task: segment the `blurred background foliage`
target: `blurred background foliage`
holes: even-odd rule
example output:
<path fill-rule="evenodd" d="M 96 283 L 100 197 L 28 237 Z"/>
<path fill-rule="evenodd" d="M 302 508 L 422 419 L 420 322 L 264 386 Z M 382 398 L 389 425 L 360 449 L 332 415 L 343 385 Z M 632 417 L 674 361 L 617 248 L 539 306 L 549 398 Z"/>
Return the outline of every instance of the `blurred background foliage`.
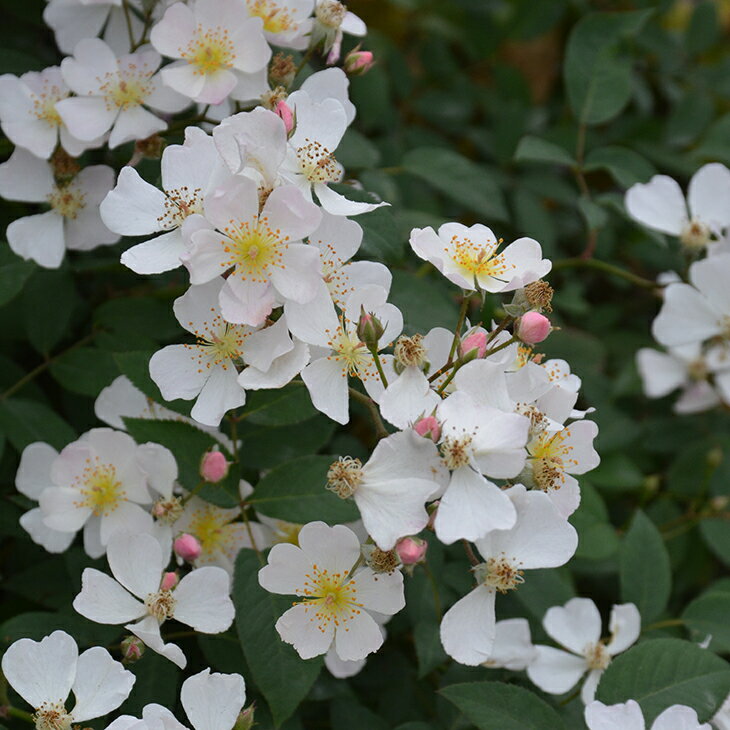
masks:
<path fill-rule="evenodd" d="M 582 407 L 595 406 L 601 467 L 581 479 L 583 505 L 571 519 L 582 538 L 576 558 L 563 570 L 536 572 L 516 594 L 499 598 L 498 618 L 528 615 L 536 642 L 545 638 L 539 623 L 546 609 L 577 594 L 592 596 L 604 610 L 623 600 L 638 602 L 651 637 L 672 636 L 700 640 L 710 633 L 717 652 L 730 651 L 730 586 L 722 578 L 730 564 L 730 433 L 726 411 L 675 417 L 670 397 L 652 402 L 643 397 L 633 357 L 639 347 L 653 345 L 648 328 L 661 303 L 653 283 L 662 271 L 685 272 L 690 262 L 675 241 L 642 229 L 627 219 L 622 202 L 626 188 L 661 172 L 686 181 L 706 161 L 730 162 L 730 0 L 597 1 L 571 0 L 352 0 L 349 6 L 369 23 L 365 47 L 374 51 L 378 64 L 350 87 L 359 114 L 338 155 L 350 175 L 394 206 L 358 218 L 366 231 L 363 255 L 386 262 L 395 276 L 391 299 L 403 310 L 409 332 L 456 324 L 457 291 L 407 251 L 409 229 L 453 220 L 485 223 L 507 242 L 524 235 L 536 238 L 553 262 L 555 332 L 542 349 L 548 357 L 565 358 L 583 381 Z M 73 627 L 80 644 L 109 643 L 116 634 L 69 613 L 85 557 L 78 546 L 62 556 L 49 556 L 28 541 L 16 521 L 26 505 L 13 486 L 20 449 L 40 439 L 60 447 L 94 425 L 93 398 L 121 372 L 152 396 L 156 393 L 145 372 L 150 353 L 181 336 L 170 306 L 188 284 L 183 270 L 141 279 L 117 263 L 127 242 L 70 256 L 58 271 L 44 271 L 0 247 L 0 317 L 4 327 L 0 362 L 0 436 L 2 489 L 0 575 L 7 598 L 0 608 L 2 648 L 19 636 L 46 634 L 50 623 Z M 437 639 L 437 612 L 427 575 L 420 569 L 407 582 L 407 608 L 388 625 L 390 640 L 353 681 L 336 681 L 323 671 L 287 728 L 428 730 L 469 726 L 454 705 L 436 691 L 456 682 L 507 678 L 506 672 L 448 664 Z M 299 400 L 281 417 L 266 394 L 255 394 L 249 407 L 260 415 L 239 424 L 242 461 L 255 481 L 257 472 L 312 452 L 365 455 L 371 436 L 365 411 L 344 431 Z M 59 62 L 52 37 L 41 23 L 43 0 L 0 0 L 0 72 L 19 74 Z M 433 544 L 428 555 L 443 609 L 470 587 L 462 551 Z M 170 664 L 152 656 L 141 665 L 130 711 L 149 701 L 174 703 L 179 676 Z M 197 657 L 222 671 L 248 671 L 235 637 L 201 639 Z M 32 211 L 32 206 L 1 202 L 0 224 Z M 558 706 L 569 727 L 580 727 L 580 700 Z M 501 316 L 490 299 L 482 312 L 471 311 L 471 321 Z M 132 156 L 129 144 L 106 159 L 119 167 Z M 158 162 L 147 159 L 138 169 L 154 182 Z M 8 157 L 12 145 L 1 140 L 0 159 Z M 260 727 L 271 726 L 261 702 Z"/>

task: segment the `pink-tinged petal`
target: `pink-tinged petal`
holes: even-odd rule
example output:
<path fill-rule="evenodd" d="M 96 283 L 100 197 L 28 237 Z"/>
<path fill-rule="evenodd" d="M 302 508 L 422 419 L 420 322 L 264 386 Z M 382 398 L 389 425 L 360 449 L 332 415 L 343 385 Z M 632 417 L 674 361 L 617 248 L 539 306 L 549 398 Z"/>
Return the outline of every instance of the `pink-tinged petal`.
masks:
<path fill-rule="evenodd" d="M 183 670 L 186 667 L 187 661 L 182 651 L 177 645 L 170 643 L 166 643 L 161 639 L 159 622 L 152 616 L 147 616 L 140 621 L 134 624 L 128 624 L 124 627 L 143 641 L 147 647 L 160 654 L 174 663 Z"/>
<path fill-rule="evenodd" d="M 488 660 L 492 651 L 496 632 L 495 609 L 495 590 L 481 584 L 454 604 L 443 617 L 440 628 L 441 642 L 446 653 L 460 663 L 472 666 L 476 666 Z"/>
<path fill-rule="evenodd" d="M 665 291 L 663 305 L 652 325 L 652 334 L 659 343 L 670 347 L 703 341 L 720 333 L 721 329 L 718 319 L 718 314 L 705 297 L 692 286 L 682 283 L 668 285 Z M 714 261 L 714 258 L 706 261 Z"/>
<path fill-rule="evenodd" d="M 52 169 L 48 162 L 37 157 L 27 150 L 20 148 L 16 148 L 7 161 L 0 165 L 0 196 L 8 200 L 27 202 L 45 202 L 54 189 L 54 181 Z"/>
<path fill-rule="evenodd" d="M 118 582 L 134 595 L 143 600 L 151 593 L 156 593 L 159 589 L 162 572 L 165 567 L 166 562 L 159 544 L 155 538 L 148 534 L 137 534 L 126 531 L 122 531 L 115 534 L 108 540 L 107 557 L 111 571 Z"/>
<path fill-rule="evenodd" d="M 154 134 L 167 128 L 167 123 L 141 106 L 121 110 L 112 128 L 108 143 L 110 150 L 129 141 L 147 138 Z"/>
<path fill-rule="evenodd" d="M 317 603 L 310 604 L 300 603 L 285 612 L 277 621 L 275 627 L 281 638 L 285 642 L 292 645 L 302 659 L 309 659 L 326 653 L 334 638 L 334 627 L 333 622 L 327 622 L 324 627 L 320 628 L 320 624 L 315 615 L 319 609 Z"/>
<path fill-rule="evenodd" d="M 146 235 L 170 227 L 163 222 L 166 211 L 166 197 L 164 193 L 141 178 L 135 169 L 126 165 L 120 172 L 116 186 L 106 197 L 100 205 L 100 211 L 102 219 L 109 229 L 126 236 Z"/>
<path fill-rule="evenodd" d="M 200 423 L 209 426 L 218 426 L 226 412 L 245 404 L 245 392 L 237 382 L 237 372 L 231 363 L 216 365 L 211 368 L 210 375 L 203 387 L 191 411 L 191 417 Z"/>
<path fill-rule="evenodd" d="M 213 73 L 207 73 L 203 75 L 204 81 L 203 85 L 194 98 L 197 103 L 216 105 L 222 103 L 233 91 L 236 88 L 238 81 L 236 74 L 224 68 Z"/>
<path fill-rule="evenodd" d="M 718 163 L 711 163 L 703 166 L 693 175 L 689 185 L 687 198 L 692 218 L 698 220 L 717 232 L 730 225 L 730 171 L 725 165 Z"/>
<path fill-rule="evenodd" d="M 303 244 L 289 244 L 283 256 L 282 268 L 275 268 L 271 274 L 271 282 L 281 297 L 302 304 L 308 303 L 316 296 L 321 280 L 319 253 L 316 248 Z"/>
<path fill-rule="evenodd" d="M 315 231 L 321 222 L 322 216 L 321 210 L 313 203 L 305 198 L 297 188 L 291 185 L 286 185 L 275 189 L 268 197 L 261 216 L 271 229 L 280 232 L 280 238 L 288 237 L 291 242 L 300 240 Z M 312 250 L 319 254 L 319 250 L 313 246 Z"/>
<path fill-rule="evenodd" d="M 56 104 L 56 110 L 71 134 L 79 140 L 88 142 L 99 138 L 111 129 L 119 112 L 118 108 L 108 106 L 104 98 L 99 96 L 80 96 L 62 100 Z"/>
<path fill-rule="evenodd" d="M 219 300 L 222 314 L 225 320 L 232 323 L 243 324 L 256 327 L 264 323 L 265 319 L 272 311 L 275 301 L 274 290 L 268 282 L 255 281 L 251 279 L 245 279 L 239 276 L 234 272 L 226 281 L 221 291 Z"/>
<path fill-rule="evenodd" d="M 637 607 L 631 603 L 612 606 L 609 627 L 611 638 L 606 648 L 612 656 L 625 651 L 637 641 L 641 632 L 641 617 Z"/>
<path fill-rule="evenodd" d="M 543 625 L 549 636 L 559 644 L 578 655 L 582 655 L 588 646 L 596 644 L 601 639 L 601 616 L 594 602 L 586 598 L 573 598 L 563 606 L 552 606 L 546 613 L 543 620 Z"/>
<path fill-rule="evenodd" d="M 48 552 L 55 554 L 65 552 L 74 540 L 76 536 L 76 532 L 61 532 L 50 528 L 46 526 L 43 520 L 43 514 L 40 508 L 34 508 L 22 515 L 19 519 L 19 523 L 35 543 L 41 546 Z"/>
<path fill-rule="evenodd" d="M 233 727 L 245 701 L 245 682 L 239 674 L 227 674 L 211 673 L 210 668 L 186 679 L 181 688 L 181 701 L 194 730 L 220 730 Z"/>
<path fill-rule="evenodd" d="M 186 61 L 180 61 L 167 66 L 160 71 L 161 78 L 166 85 L 176 92 L 184 95 L 196 101 L 205 86 L 206 82 L 206 76 L 197 72 L 195 68 Z"/>
<path fill-rule="evenodd" d="M 342 661 L 357 661 L 378 650 L 383 643 L 384 638 L 379 625 L 367 612 L 360 612 L 347 620 L 346 624 L 336 627 L 334 648 L 337 655 Z"/>
<path fill-rule="evenodd" d="M 382 206 L 388 206 L 391 204 L 386 202 L 373 203 L 359 202 L 351 200 L 330 188 L 325 183 L 315 183 L 314 187 L 314 191 L 318 199 L 324 210 L 333 215 L 342 216 L 354 216 L 370 212 Z"/>
<path fill-rule="evenodd" d="M 82 653 L 78 659 L 76 676 L 72 689 L 77 702 L 71 712 L 74 722 L 83 722 L 106 715 L 119 707 L 129 695 L 136 679 L 133 673 L 125 669 L 121 663 L 114 660 L 106 649 L 99 647 L 94 647 Z"/>
<path fill-rule="evenodd" d="M 315 408 L 339 423 L 346 424 L 349 420 L 349 399 L 347 373 L 344 364 L 334 359 L 321 358 L 309 364 L 302 372 L 301 376 L 308 390 Z"/>
<path fill-rule="evenodd" d="M 174 618 L 200 632 L 212 634 L 220 633 L 229 628 L 233 620 L 235 612 L 230 596 L 230 577 L 222 568 L 206 566 L 194 570 L 183 578 L 174 591 L 175 602 Z"/>
<path fill-rule="evenodd" d="M 141 274 L 157 274 L 176 269 L 182 265 L 181 257 L 188 250 L 180 229 L 175 229 L 127 249 L 121 256 L 121 263 L 136 273 Z"/>
<path fill-rule="evenodd" d="M 627 211 L 632 218 L 642 224 L 652 229 L 675 236 L 679 235 L 687 222 L 687 209 L 683 193 L 676 180 L 664 175 L 655 175 L 647 184 L 637 183 L 626 192 L 625 203 Z"/>
<path fill-rule="evenodd" d="M 35 709 L 39 708 L 46 702 L 64 702 L 70 692 L 76 672 L 78 653 L 77 645 L 73 638 L 63 631 L 55 631 L 38 642 L 24 638 L 13 643 L 2 656 L 2 671 L 8 682 L 19 695 Z"/>
<path fill-rule="evenodd" d="M 78 490 L 69 488 L 61 487 L 56 488 L 52 487 L 43 491 L 39 498 L 39 504 L 44 516 L 44 523 L 51 528 L 63 532 L 77 532 L 92 514 L 91 508 L 82 505 L 82 496 Z"/>
<path fill-rule="evenodd" d="M 150 376 L 160 389 L 164 399 L 170 401 L 179 398 L 186 400 L 191 400 L 199 394 L 210 376 L 211 370 L 206 367 L 203 349 L 197 346 L 177 345 L 170 345 L 155 353 L 150 360 Z"/>
<path fill-rule="evenodd" d="M 573 688 L 587 670 L 587 665 L 585 659 L 555 648 L 547 646 L 536 646 L 537 654 L 536 658 L 527 668 L 527 674 L 531 681 L 542 690 L 550 694 L 563 694 Z"/>
<path fill-rule="evenodd" d="M 467 465 L 454 471 L 448 487 L 439 504 L 434 524 L 438 539 L 448 545 L 460 539 L 475 540 L 483 537 L 492 530 L 507 530 L 515 524 L 516 514 L 514 506 L 505 493 Z"/>
<path fill-rule="evenodd" d="M 626 703 L 607 706 L 597 700 L 592 702 L 585 708 L 585 720 L 589 730 L 645 730 L 645 725 L 641 709 L 638 703 L 629 699 Z"/>

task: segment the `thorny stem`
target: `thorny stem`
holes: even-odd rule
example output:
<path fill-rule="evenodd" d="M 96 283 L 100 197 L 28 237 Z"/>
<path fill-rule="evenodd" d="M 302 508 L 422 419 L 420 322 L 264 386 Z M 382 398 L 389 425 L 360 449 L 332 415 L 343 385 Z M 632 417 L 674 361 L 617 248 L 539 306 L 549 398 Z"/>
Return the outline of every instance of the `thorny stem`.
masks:
<path fill-rule="evenodd" d="M 350 386 L 349 391 L 350 396 L 367 406 L 370 412 L 376 431 L 376 436 L 378 440 L 387 437 L 389 433 L 384 424 L 379 414 L 377 406 L 370 397 L 361 393 Z"/>
<path fill-rule="evenodd" d="M 639 287 L 654 290 L 662 289 L 663 285 L 632 273 L 619 267 L 597 259 L 570 258 L 557 261 L 553 263 L 552 271 L 568 268 L 591 268 L 623 279 Z"/>
<path fill-rule="evenodd" d="M 92 340 L 98 333 L 92 332 L 79 340 L 61 352 L 48 359 L 29 372 L 0 395 L 0 402 L 11 396 L 21 389 L 49 367 L 54 362 L 59 358 L 77 348 Z"/>

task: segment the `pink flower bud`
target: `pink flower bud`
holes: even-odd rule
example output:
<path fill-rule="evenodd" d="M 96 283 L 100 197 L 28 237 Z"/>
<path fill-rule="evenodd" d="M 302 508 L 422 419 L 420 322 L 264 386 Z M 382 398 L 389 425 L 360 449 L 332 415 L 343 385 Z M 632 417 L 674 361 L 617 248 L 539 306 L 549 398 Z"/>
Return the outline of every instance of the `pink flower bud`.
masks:
<path fill-rule="evenodd" d="M 403 565 L 414 565 L 424 561 L 428 547 L 428 543 L 424 540 L 414 537 L 404 537 L 396 545 L 395 549 Z"/>
<path fill-rule="evenodd" d="M 362 75 L 368 72 L 374 64 L 374 57 L 372 52 L 368 51 L 362 51 L 357 48 L 347 54 L 344 60 L 343 67 L 347 74 L 352 75 Z"/>
<path fill-rule="evenodd" d="M 213 483 L 217 483 L 226 477 L 228 473 L 229 463 L 222 452 L 214 450 L 206 453 L 201 462 L 200 472 L 201 476 L 206 482 Z"/>
<path fill-rule="evenodd" d="M 291 133 L 294 127 L 294 115 L 291 109 L 285 101 L 281 100 L 275 105 L 274 111 L 283 121 L 286 129 L 287 135 Z"/>
<path fill-rule="evenodd" d="M 136 636 L 127 636 L 122 641 L 120 647 L 122 655 L 122 663 L 127 664 L 134 663 L 140 659 L 144 653 L 145 647 L 144 643 Z"/>
<path fill-rule="evenodd" d="M 523 315 L 520 319 L 517 331 L 517 337 L 523 342 L 530 345 L 544 341 L 548 336 L 551 330 L 551 325 L 549 319 L 542 314 L 532 311 Z"/>
<path fill-rule="evenodd" d="M 431 439 L 435 444 L 440 439 L 441 429 L 439 422 L 434 416 L 424 416 L 417 421 L 413 426 L 414 430 L 421 436 Z"/>
<path fill-rule="evenodd" d="M 178 582 L 178 576 L 176 572 L 166 572 L 163 576 L 161 583 L 161 590 L 170 590 L 176 586 Z"/>
<path fill-rule="evenodd" d="M 199 541 L 192 535 L 185 533 L 175 539 L 173 547 L 176 555 L 188 562 L 193 562 L 202 554 L 202 548 Z"/>
<path fill-rule="evenodd" d="M 467 336 L 461 343 L 459 350 L 460 354 L 463 359 L 476 359 L 483 358 L 486 352 L 487 346 L 487 333 L 483 331 L 478 330 Z"/>
<path fill-rule="evenodd" d="M 384 332 L 384 328 L 379 319 L 372 314 L 366 312 L 361 305 L 361 312 L 356 332 L 361 341 L 365 344 L 368 349 L 373 349 L 378 347 L 378 343 Z"/>

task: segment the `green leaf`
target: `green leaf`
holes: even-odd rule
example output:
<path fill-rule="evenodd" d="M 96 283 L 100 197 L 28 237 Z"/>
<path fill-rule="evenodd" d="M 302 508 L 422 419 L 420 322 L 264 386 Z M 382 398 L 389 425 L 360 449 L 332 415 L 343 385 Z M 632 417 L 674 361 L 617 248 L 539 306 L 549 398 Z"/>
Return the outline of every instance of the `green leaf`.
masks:
<path fill-rule="evenodd" d="M 480 215 L 486 220 L 506 221 L 508 217 L 501 190 L 487 169 L 451 150 L 437 147 L 422 147 L 408 151 L 401 164 L 406 171 L 418 177 L 454 201 Z"/>
<path fill-rule="evenodd" d="M 582 493 L 580 506 L 569 519 L 579 533 L 579 542 L 576 557 L 597 560 L 606 559 L 616 552 L 620 544 L 614 528 L 608 521 L 607 510 L 600 495 L 592 486 L 586 483 L 581 483 L 581 493 Z"/>
<path fill-rule="evenodd" d="M 565 724 L 556 711 L 532 692 L 522 687 L 496 682 L 474 682 L 452 685 L 442 688 L 439 692 L 455 705 L 480 730 L 565 730 Z"/>
<path fill-rule="evenodd" d="M 654 10 L 643 10 L 630 12 L 595 12 L 583 16 L 572 29 L 567 44 L 564 77 L 571 106 L 576 117 L 581 124 L 598 124 L 608 121 L 621 111 L 630 98 L 632 69 L 630 57 L 621 52 L 620 41 L 637 33 Z"/>
<path fill-rule="evenodd" d="M 439 273 L 438 278 L 424 277 L 408 272 L 397 270 L 393 272 L 393 281 L 389 300 L 403 312 L 405 330 L 410 333 L 420 332 L 424 333 L 437 326 L 448 328 L 454 327 L 458 316 L 458 307 L 454 298 L 453 286 L 449 286 Z"/>
<path fill-rule="evenodd" d="M 535 619 L 541 621 L 546 611 L 551 607 L 557 605 L 562 605 L 575 596 L 575 591 L 570 580 L 570 575 L 566 570 L 546 569 L 528 571 L 525 576 L 525 581 L 515 593 L 516 597 Z"/>
<path fill-rule="evenodd" d="M 442 647 L 439 632 L 439 624 L 433 620 L 420 620 L 414 626 L 413 636 L 418 664 L 418 677 L 423 678 L 441 664 L 446 662 L 448 658 Z"/>
<path fill-rule="evenodd" d="M 323 662 L 321 658 L 303 661 L 293 648 L 282 641 L 275 630 L 275 623 L 283 612 L 291 607 L 291 597 L 273 595 L 259 586 L 257 573 L 261 567 L 255 554 L 251 551 L 240 551 L 236 561 L 232 596 L 236 610 L 236 626 L 243 651 L 254 683 L 264 696 L 270 708 L 277 727 L 293 714 L 300 702 L 305 698 L 320 672 Z"/>
<path fill-rule="evenodd" d="M 247 501 L 255 506 L 256 510 L 272 518 L 303 524 L 315 520 L 321 520 L 333 524 L 357 520 L 358 512 L 353 502 L 340 499 L 332 492 L 326 489 L 328 468 L 337 457 L 331 456 L 312 455 L 302 457 L 278 466 L 265 475 L 258 483 Z"/>
<path fill-rule="evenodd" d="M 19 452 L 29 444 L 38 441 L 43 441 L 48 443 L 58 450 L 77 438 L 77 434 L 65 421 L 47 406 L 39 402 L 17 398 L 11 398 L 0 402 L 0 428 L 5 434 L 10 442 Z"/>
<path fill-rule="evenodd" d="M 725 652 L 730 651 L 730 602 L 730 592 L 715 592 L 711 590 L 693 601 L 686 607 L 682 615 L 683 622 L 695 633 L 693 637 L 698 641 L 704 641 L 708 636 L 712 637 L 709 647 L 711 650 Z"/>
<path fill-rule="evenodd" d="M 101 327 L 116 332 L 138 334 L 142 333 L 157 341 L 169 340 L 181 334 L 181 328 L 175 318 L 170 305 L 149 297 L 127 297 L 108 300 L 99 306 L 94 313 L 94 323 Z"/>
<path fill-rule="evenodd" d="M 730 531 L 728 528 L 728 520 L 721 518 L 709 518 L 703 520 L 700 524 L 700 533 L 705 544 L 714 555 L 725 565 L 730 567 Z"/>
<path fill-rule="evenodd" d="M 514 157 L 515 161 L 526 161 L 551 163 L 571 166 L 575 164 L 574 158 L 563 148 L 556 144 L 531 135 L 527 135 L 521 139 L 516 149 Z"/>
<path fill-rule="evenodd" d="M 380 152 L 376 146 L 370 140 L 355 129 L 349 128 L 346 132 L 337 148 L 337 160 L 344 166 L 346 170 L 357 169 L 371 169 L 376 167 L 380 164 L 381 158 Z"/>
<path fill-rule="evenodd" d="M 393 212 L 390 208 L 381 207 L 358 217 L 357 221 L 363 229 L 363 238 L 359 255 L 384 262 L 398 261 L 401 257 L 405 245 L 399 236 Z M 356 199 L 356 197 L 348 192 L 346 196 Z"/>
<path fill-rule="evenodd" d="M 203 455 L 214 447 L 220 448 L 230 461 L 231 457 L 213 436 L 186 422 L 131 418 L 123 418 L 127 429 L 137 443 L 153 442 L 167 447 L 173 454 L 178 464 L 180 484 L 190 492 L 201 483 L 200 464 Z M 218 484 L 207 484 L 195 492 L 197 496 L 217 506 L 227 508 L 236 507 L 240 501 L 238 490 L 238 478 L 236 470 L 232 468 L 227 478 Z"/>
<path fill-rule="evenodd" d="M 586 157 L 584 167 L 586 171 L 602 169 L 610 173 L 618 184 L 627 188 L 636 183 L 648 181 L 655 172 L 655 167 L 642 156 L 630 149 L 619 146 L 610 145 L 591 150 Z"/>
<path fill-rule="evenodd" d="M 620 552 L 620 577 L 622 601 L 635 603 L 640 612 L 644 625 L 654 620 L 666 607 L 670 595 L 672 578 L 669 557 L 661 535 L 654 523 L 639 509 L 635 515 L 631 525 L 622 542 Z"/>
<path fill-rule="evenodd" d="M 300 423 L 313 417 L 317 412 L 312 405 L 307 389 L 300 384 L 291 384 L 280 389 L 248 392 L 245 406 L 242 417 L 250 423 L 268 426 L 279 426 Z"/>
<path fill-rule="evenodd" d="M 36 269 L 35 263 L 29 261 L 25 261 L 12 252 L 5 243 L 0 250 L 0 306 L 10 301 L 21 292 L 26 282 Z"/>
<path fill-rule="evenodd" d="M 596 230 L 603 227 L 606 223 L 608 219 L 608 215 L 603 207 L 587 197 L 581 197 L 578 201 L 578 208 L 586 222 L 586 225 L 589 230 Z"/>
<path fill-rule="evenodd" d="M 142 658 L 138 661 L 126 667 L 133 672 L 136 678 L 133 690 L 128 698 L 119 709 L 119 713 L 140 717 L 144 706 L 151 703 L 157 703 L 167 707 L 174 707 L 177 701 L 178 693 L 178 687 L 181 677 L 181 670 L 169 660 L 147 648 Z"/>
<path fill-rule="evenodd" d="M 338 697 L 333 700 L 330 705 L 331 730 L 389 730 L 389 725 L 384 719 L 358 703 L 352 697 Z"/>
<path fill-rule="evenodd" d="M 99 645 L 108 645 L 121 635 L 122 628 L 117 626 L 108 626 L 95 623 L 75 613 L 28 612 L 16 615 L 0 625 L 0 640 L 4 648 L 18 639 L 26 637 L 38 641 L 56 630 L 63 630 L 70 634 L 83 647 Z"/>
<path fill-rule="evenodd" d="M 67 352 L 55 360 L 50 367 L 50 371 L 54 378 L 68 390 L 85 395 L 94 397 L 98 395 L 103 388 L 109 385 L 120 372 L 111 353 L 94 347 L 79 347 Z"/>
<path fill-rule="evenodd" d="M 598 686 L 597 699 L 609 705 L 635 699 L 641 706 L 648 727 L 658 714 L 671 705 L 678 704 L 687 705 L 697 711 L 700 722 L 704 722 L 714 715 L 730 691 L 730 665 L 712 653 L 690 642 L 677 639 L 658 639 L 643 642 L 614 658 L 604 673 Z"/>

